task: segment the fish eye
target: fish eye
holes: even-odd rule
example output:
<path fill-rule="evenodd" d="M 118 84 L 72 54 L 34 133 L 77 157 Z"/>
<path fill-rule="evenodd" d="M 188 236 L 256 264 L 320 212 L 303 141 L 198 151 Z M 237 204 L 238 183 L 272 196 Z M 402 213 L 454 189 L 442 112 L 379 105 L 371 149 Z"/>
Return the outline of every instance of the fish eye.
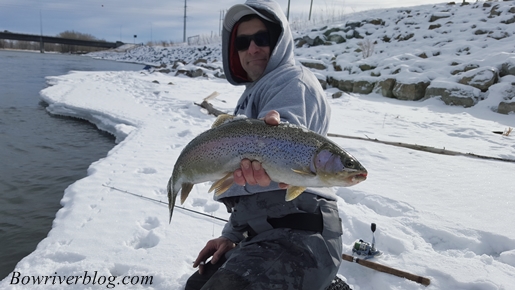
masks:
<path fill-rule="evenodd" d="M 346 159 L 348 160 L 345 160 L 344 166 L 348 168 L 352 168 L 356 165 L 355 164 L 354 160 L 350 159 Z"/>

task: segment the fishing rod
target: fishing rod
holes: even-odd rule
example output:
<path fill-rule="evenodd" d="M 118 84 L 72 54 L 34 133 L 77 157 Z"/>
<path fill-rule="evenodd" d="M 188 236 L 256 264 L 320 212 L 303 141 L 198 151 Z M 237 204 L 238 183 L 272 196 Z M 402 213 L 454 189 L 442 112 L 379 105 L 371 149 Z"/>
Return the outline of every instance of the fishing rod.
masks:
<path fill-rule="evenodd" d="M 342 254 L 342 259 L 349 262 L 354 262 L 365 267 L 381 272 L 389 274 L 416 282 L 426 286 L 430 285 L 430 281 L 428 278 L 420 276 L 403 271 L 387 266 L 374 262 L 368 261 L 367 258 L 378 255 L 380 255 L 380 251 L 377 251 L 374 246 L 375 242 L 375 236 L 371 246 L 366 242 L 360 241 L 363 246 L 360 248 L 364 248 L 366 253 L 364 258 L 361 259 L 347 254 Z M 108 185 L 102 184 L 102 186 L 124 193 L 158 203 L 168 205 L 168 203 L 155 199 L 141 195 L 140 195 Z M 194 213 L 222 221 L 228 222 L 228 220 L 180 206 L 175 206 L 175 208 L 179 208 Z M 374 234 L 376 227 L 377 226 L 373 223 L 371 227 Z M 352 250 L 359 255 L 363 255 L 362 252 Z"/>
<path fill-rule="evenodd" d="M 125 190 L 120 189 L 115 187 L 102 184 L 102 186 L 121 192 L 138 197 L 151 201 L 162 204 L 168 205 L 168 203 L 166 202 L 141 195 L 136 194 Z M 187 211 L 191 212 L 211 218 L 226 222 L 228 222 L 228 220 L 211 215 L 197 211 L 180 206 L 176 206 L 173 208 L 178 208 Z"/>

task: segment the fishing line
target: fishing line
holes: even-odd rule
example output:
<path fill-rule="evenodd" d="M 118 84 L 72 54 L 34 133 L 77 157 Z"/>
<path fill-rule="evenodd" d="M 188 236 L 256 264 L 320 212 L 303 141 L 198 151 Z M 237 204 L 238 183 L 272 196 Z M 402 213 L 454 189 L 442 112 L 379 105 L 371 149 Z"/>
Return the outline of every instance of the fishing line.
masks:
<path fill-rule="evenodd" d="M 102 185 L 102 186 L 121 192 L 141 198 L 158 203 L 168 205 L 168 203 L 163 201 L 140 195 L 124 190 L 114 187 L 103 184 Z M 228 222 L 228 220 L 221 218 L 217 217 L 212 214 L 211 215 L 197 211 L 180 206 L 176 206 L 173 208 L 178 208 L 184 210 L 201 215 L 214 219 L 220 220 L 221 221 Z"/>

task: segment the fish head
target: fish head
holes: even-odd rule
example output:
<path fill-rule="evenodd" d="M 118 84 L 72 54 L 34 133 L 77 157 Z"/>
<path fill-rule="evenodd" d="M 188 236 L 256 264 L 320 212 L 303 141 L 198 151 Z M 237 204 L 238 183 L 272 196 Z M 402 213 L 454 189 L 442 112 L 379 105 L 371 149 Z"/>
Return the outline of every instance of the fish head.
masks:
<path fill-rule="evenodd" d="M 357 159 L 347 152 L 340 148 L 335 146 L 326 146 L 320 148 L 320 149 L 315 156 L 313 161 L 311 170 L 324 182 L 332 186 L 336 186 L 345 187 L 354 185 L 366 180 L 368 173 L 364 167 Z"/>

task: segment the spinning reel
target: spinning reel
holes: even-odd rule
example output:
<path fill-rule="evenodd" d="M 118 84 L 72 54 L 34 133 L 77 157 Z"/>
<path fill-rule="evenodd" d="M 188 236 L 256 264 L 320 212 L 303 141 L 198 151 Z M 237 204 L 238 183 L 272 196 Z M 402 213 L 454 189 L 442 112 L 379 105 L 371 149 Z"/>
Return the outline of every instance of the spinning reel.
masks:
<path fill-rule="evenodd" d="M 373 234 L 372 242 L 371 244 L 361 239 L 355 242 L 353 247 L 352 252 L 357 255 L 363 257 L 363 259 L 368 259 L 373 258 L 382 254 L 383 253 L 375 248 L 375 235 L 374 235 L 376 228 L 376 224 L 372 222 L 371 226 L 371 230 Z"/>

